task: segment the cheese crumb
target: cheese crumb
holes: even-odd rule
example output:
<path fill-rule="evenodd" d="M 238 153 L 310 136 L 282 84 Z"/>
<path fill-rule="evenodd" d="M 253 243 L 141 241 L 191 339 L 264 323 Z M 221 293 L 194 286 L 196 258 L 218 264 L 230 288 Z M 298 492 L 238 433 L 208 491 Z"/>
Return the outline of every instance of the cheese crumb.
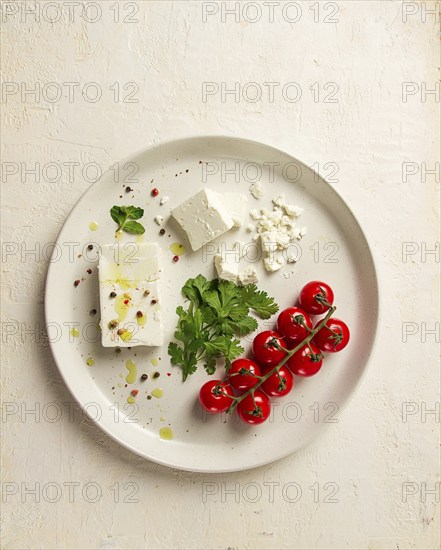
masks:
<path fill-rule="evenodd" d="M 256 210 L 250 210 L 250 216 L 257 222 L 256 227 L 256 232 L 251 239 L 255 240 L 259 240 L 263 254 L 264 265 L 266 270 L 272 272 L 276 271 L 282 267 L 286 262 L 293 263 L 298 260 L 292 256 L 285 258 L 284 253 L 295 240 L 301 240 L 307 231 L 306 227 L 299 228 L 297 225 L 297 218 L 302 214 L 303 209 L 295 205 L 287 204 L 283 194 L 280 194 L 272 199 L 273 207 L 272 211 L 262 208 L 260 211 Z"/>
<path fill-rule="evenodd" d="M 257 182 L 250 185 L 249 190 L 252 196 L 257 200 L 262 198 L 264 194 L 264 189 L 262 183 L 258 182 Z"/>
<path fill-rule="evenodd" d="M 257 273 L 254 267 L 253 266 L 249 266 L 239 274 L 239 280 L 242 285 L 253 284 L 257 284 L 258 282 L 258 278 Z"/>

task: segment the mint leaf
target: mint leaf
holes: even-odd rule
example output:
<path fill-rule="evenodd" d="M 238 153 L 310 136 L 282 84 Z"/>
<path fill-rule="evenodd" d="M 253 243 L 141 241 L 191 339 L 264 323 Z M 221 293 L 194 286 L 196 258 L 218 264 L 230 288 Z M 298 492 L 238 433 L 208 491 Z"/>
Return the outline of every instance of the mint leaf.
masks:
<path fill-rule="evenodd" d="M 133 220 L 137 220 L 141 218 L 144 214 L 144 210 L 142 208 L 138 207 L 130 206 L 126 206 L 128 207 L 121 207 L 125 212 L 127 216 Z"/>
<path fill-rule="evenodd" d="M 110 211 L 111 216 L 114 221 L 119 225 L 122 225 L 124 222 L 125 214 L 121 207 L 119 206 L 113 206 Z"/>
<path fill-rule="evenodd" d="M 143 234 L 145 233 L 145 229 L 142 224 L 139 223 L 135 221 L 128 221 L 123 225 L 122 229 L 126 232 L 130 234 Z"/>
<path fill-rule="evenodd" d="M 115 205 L 110 209 L 110 214 L 112 218 L 118 225 L 117 231 L 123 230 L 131 234 L 143 234 L 145 231 L 144 227 L 139 223 L 135 221 L 141 218 L 145 211 L 141 208 L 133 206 L 119 206 Z"/>

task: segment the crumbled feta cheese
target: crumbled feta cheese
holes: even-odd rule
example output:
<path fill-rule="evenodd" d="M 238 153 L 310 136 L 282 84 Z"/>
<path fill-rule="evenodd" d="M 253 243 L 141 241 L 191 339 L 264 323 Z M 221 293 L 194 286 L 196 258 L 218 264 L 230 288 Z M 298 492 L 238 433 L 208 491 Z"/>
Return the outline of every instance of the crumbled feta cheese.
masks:
<path fill-rule="evenodd" d="M 239 272 L 239 262 L 233 257 L 231 257 L 231 252 L 228 257 L 224 254 L 216 254 L 214 258 L 215 265 L 219 278 L 234 282 L 236 284 Z"/>
<path fill-rule="evenodd" d="M 283 252 L 287 250 L 290 244 L 297 239 L 300 240 L 306 233 L 306 227 L 301 228 L 297 227 L 297 217 L 301 215 L 303 209 L 297 206 L 286 204 L 284 195 L 281 194 L 272 199 L 273 209 L 271 212 L 264 208 L 259 211 L 255 210 L 250 210 L 250 216 L 256 220 L 256 232 L 252 238 L 254 240 L 259 239 L 263 253 L 264 265 L 268 271 L 275 271 L 281 268 L 287 261 L 284 257 Z M 276 251 L 280 254 L 275 255 Z M 290 264 L 294 261 L 291 259 Z"/>
<path fill-rule="evenodd" d="M 264 193 L 264 189 L 262 183 L 258 182 L 257 182 L 250 185 L 249 190 L 252 196 L 256 199 L 260 199 L 262 198 Z"/>
<path fill-rule="evenodd" d="M 303 212 L 303 208 L 294 205 L 284 204 L 283 207 L 287 215 L 291 217 L 299 217 Z"/>
<path fill-rule="evenodd" d="M 169 197 L 167 196 L 163 196 L 160 200 L 160 205 L 164 205 L 165 204 L 169 201 Z"/>
<path fill-rule="evenodd" d="M 286 195 L 282 194 L 272 199 L 273 204 L 276 206 L 282 207 L 285 203 L 285 196 Z"/>
<path fill-rule="evenodd" d="M 159 226 L 163 224 L 164 220 L 164 217 L 159 215 L 157 215 L 154 219 L 154 220 Z"/>
<path fill-rule="evenodd" d="M 258 282 L 258 278 L 257 273 L 254 267 L 253 266 L 249 266 L 244 270 L 240 272 L 239 276 L 239 280 L 242 285 L 253 284 L 257 284 Z"/>
<path fill-rule="evenodd" d="M 264 258 L 264 265 L 266 270 L 272 272 L 279 270 L 284 264 L 285 263 L 283 257 L 274 257 L 274 255 L 270 256 L 272 257 L 268 257 Z"/>
<path fill-rule="evenodd" d="M 255 231 L 255 226 L 251 224 L 248 224 L 246 227 L 247 232 L 251 232 Z"/>

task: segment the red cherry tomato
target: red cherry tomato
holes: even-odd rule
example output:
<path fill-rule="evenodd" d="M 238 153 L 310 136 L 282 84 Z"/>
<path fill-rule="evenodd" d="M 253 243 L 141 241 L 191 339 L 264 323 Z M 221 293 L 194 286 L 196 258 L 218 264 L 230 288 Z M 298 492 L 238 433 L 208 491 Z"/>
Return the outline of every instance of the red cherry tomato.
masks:
<path fill-rule="evenodd" d="M 332 306 L 334 299 L 334 295 L 332 289 L 328 284 L 318 281 L 312 281 L 305 285 L 300 292 L 299 297 L 299 304 L 308 314 L 320 315 L 324 313 Z"/>
<path fill-rule="evenodd" d="M 314 375 L 319 371 L 322 365 L 323 356 L 320 352 L 319 348 L 313 343 L 310 343 L 303 346 L 287 361 L 287 364 L 290 369 L 295 375 L 307 377 Z"/>
<path fill-rule="evenodd" d="M 317 332 L 312 341 L 317 345 L 320 350 L 327 352 L 338 352 L 345 348 L 349 341 L 350 337 L 350 332 L 348 327 L 342 320 L 335 318 L 330 318 L 322 328 Z"/>
<path fill-rule="evenodd" d="M 278 345 L 286 349 L 286 343 L 276 331 L 265 331 L 260 333 L 254 338 L 253 345 L 253 353 L 256 359 L 261 365 L 268 366 L 275 366 L 282 361 L 286 354 L 286 352 L 278 348 Z"/>
<path fill-rule="evenodd" d="M 228 383 L 235 389 L 243 392 L 249 390 L 257 384 L 261 375 L 261 369 L 257 363 L 247 358 L 243 358 L 233 361 L 228 372 Z"/>
<path fill-rule="evenodd" d="M 254 400 L 252 394 L 245 397 L 237 406 L 237 411 L 238 415 L 243 422 L 253 425 L 260 424 L 266 421 L 270 415 L 271 409 L 270 401 L 267 395 L 257 389 L 254 393 Z"/>
<path fill-rule="evenodd" d="M 277 324 L 277 328 L 281 336 L 292 341 L 300 341 L 308 336 L 309 332 L 305 326 L 312 330 L 312 323 L 308 314 L 300 308 L 296 307 L 289 307 L 281 312 L 278 317 Z"/>
<path fill-rule="evenodd" d="M 208 412 L 212 414 L 220 413 L 226 411 L 233 401 L 232 397 L 233 395 L 233 391 L 231 387 L 227 382 L 219 380 L 210 380 L 201 387 L 199 394 L 199 401 L 203 408 Z"/>
<path fill-rule="evenodd" d="M 261 385 L 261 389 L 269 396 L 274 397 L 281 397 L 287 395 L 292 390 L 294 383 L 293 375 L 287 366 L 283 365 L 278 371 L 271 374 L 267 380 Z"/>

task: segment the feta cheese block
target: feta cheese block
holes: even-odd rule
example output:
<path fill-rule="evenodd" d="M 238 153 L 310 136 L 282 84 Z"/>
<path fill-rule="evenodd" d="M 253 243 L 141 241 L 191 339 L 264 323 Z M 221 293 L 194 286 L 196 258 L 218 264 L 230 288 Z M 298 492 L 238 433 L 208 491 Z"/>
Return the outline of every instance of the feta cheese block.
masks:
<path fill-rule="evenodd" d="M 220 194 L 219 195 L 224 206 L 231 217 L 234 223 L 234 227 L 241 227 L 244 223 L 247 209 L 248 201 L 246 195 L 236 192 L 228 192 Z"/>
<path fill-rule="evenodd" d="M 230 214 L 221 199 L 219 194 L 209 189 L 204 189 L 171 211 L 173 217 L 185 231 L 190 242 L 191 247 L 193 251 L 199 250 L 204 244 L 223 234 L 234 226 L 234 222 Z"/>
<path fill-rule="evenodd" d="M 101 317 L 102 346 L 109 347 L 158 346 L 163 345 L 163 330 L 161 310 L 160 279 L 162 270 L 161 251 L 157 243 L 132 243 L 118 243 L 102 246 L 99 262 L 99 282 Z"/>
<path fill-rule="evenodd" d="M 214 261 L 217 272 L 220 279 L 224 279 L 236 283 L 238 278 L 239 272 L 239 263 L 240 259 L 233 254 L 229 253 L 228 256 L 224 254 L 216 254 L 214 257 Z"/>

